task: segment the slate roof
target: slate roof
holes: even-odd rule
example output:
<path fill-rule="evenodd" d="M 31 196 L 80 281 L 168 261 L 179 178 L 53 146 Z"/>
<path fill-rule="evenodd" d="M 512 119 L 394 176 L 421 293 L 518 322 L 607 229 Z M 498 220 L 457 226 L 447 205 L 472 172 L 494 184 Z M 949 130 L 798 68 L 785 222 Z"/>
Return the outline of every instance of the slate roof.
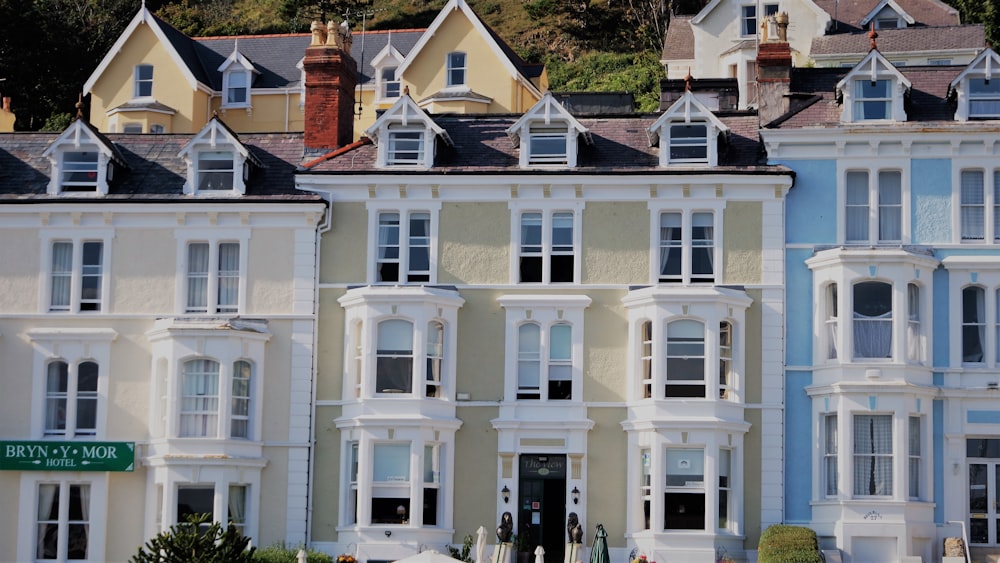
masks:
<path fill-rule="evenodd" d="M 661 60 L 685 60 L 694 58 L 694 37 L 691 25 L 692 16 L 683 16 L 673 15 L 670 19 L 666 32 Z"/>
<path fill-rule="evenodd" d="M 720 167 L 659 168 L 659 147 L 650 147 L 646 130 L 657 118 L 659 114 L 626 114 L 576 118 L 589 131 L 593 144 L 580 143 L 577 167 L 568 171 L 564 168 L 523 170 L 519 166 L 519 153 L 506 132 L 522 115 L 431 115 L 432 119 L 449 134 L 453 146 L 438 142 L 435 165 L 428 171 L 380 169 L 375 167 L 377 148 L 366 139 L 317 161 L 302 171 L 306 173 L 329 174 L 367 174 L 371 173 L 417 175 L 454 174 L 530 174 L 538 176 L 576 174 L 683 174 L 730 173 L 787 174 L 787 168 L 764 165 L 759 141 L 757 115 L 752 112 L 734 112 L 717 115 L 730 130 L 727 141 L 719 146 Z"/>
<path fill-rule="evenodd" d="M 878 29 L 877 45 L 880 52 L 887 55 L 895 53 L 932 51 L 939 52 L 953 50 L 985 49 L 986 41 L 985 30 L 982 24 L 930 27 L 913 27 L 897 29 Z M 838 55 L 855 54 L 863 56 L 870 50 L 870 40 L 867 32 L 857 32 L 831 35 L 813 38 L 811 52 L 812 56 L 823 55 Z"/>
<path fill-rule="evenodd" d="M 177 153 L 195 136 L 190 134 L 105 134 L 104 138 L 113 145 L 127 166 L 112 183 L 108 195 L 99 198 L 85 193 L 78 197 L 46 194 L 51 172 L 50 160 L 42 154 L 60 133 L 17 132 L 0 134 L 0 203 L 84 200 L 89 202 L 154 201 L 206 201 L 205 196 L 185 196 L 182 192 L 187 167 Z M 246 195 L 239 197 L 219 196 L 208 201 L 240 203 L 259 201 L 292 201 L 315 202 L 321 199 L 294 189 L 294 174 L 303 153 L 302 133 L 242 134 L 239 139 L 264 166 L 255 171 L 248 182 Z"/>
<path fill-rule="evenodd" d="M 830 15 L 832 19 L 828 33 L 844 33 L 864 31 L 861 27 L 861 22 L 878 4 L 880 0 L 811 0 L 819 7 Z M 958 11 L 939 0 L 895 0 L 896 4 L 908 14 L 915 19 L 917 25 L 932 26 L 946 26 L 957 25 L 961 23 Z"/>
<path fill-rule="evenodd" d="M 797 102 L 804 106 L 785 115 L 769 126 L 782 129 L 840 127 L 842 106 L 835 100 L 835 89 L 838 82 L 853 69 L 847 68 L 792 68 L 790 88 L 793 96 L 793 104 Z M 909 127 L 918 129 L 934 123 L 955 125 L 954 116 L 955 107 L 948 99 L 949 83 L 965 68 L 960 66 L 906 66 L 897 68 L 912 84 L 906 108 L 907 112 L 907 122 L 891 124 L 894 129 Z"/>

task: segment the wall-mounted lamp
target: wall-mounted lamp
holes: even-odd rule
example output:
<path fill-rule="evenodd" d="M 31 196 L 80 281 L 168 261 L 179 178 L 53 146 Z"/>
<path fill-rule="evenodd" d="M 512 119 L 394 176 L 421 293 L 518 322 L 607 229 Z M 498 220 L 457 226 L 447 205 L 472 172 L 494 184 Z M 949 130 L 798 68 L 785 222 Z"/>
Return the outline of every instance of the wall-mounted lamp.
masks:
<path fill-rule="evenodd" d="M 575 485 L 571 492 L 572 501 L 574 504 L 578 504 L 580 499 L 581 492 L 579 490 Z"/>
<path fill-rule="evenodd" d="M 501 492 L 502 498 L 505 504 L 509 502 L 510 494 L 510 489 L 505 485 L 504 485 L 500 492 Z"/>
<path fill-rule="evenodd" d="M 384 534 L 388 539 L 392 534 L 391 530 L 385 530 Z"/>

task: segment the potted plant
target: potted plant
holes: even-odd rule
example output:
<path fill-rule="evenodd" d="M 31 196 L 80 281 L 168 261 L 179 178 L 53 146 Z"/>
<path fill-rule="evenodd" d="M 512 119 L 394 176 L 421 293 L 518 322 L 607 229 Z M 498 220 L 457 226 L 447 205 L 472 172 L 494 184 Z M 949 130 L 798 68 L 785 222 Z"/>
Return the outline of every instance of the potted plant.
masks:
<path fill-rule="evenodd" d="M 514 534 L 511 539 L 514 546 L 514 550 L 516 555 L 516 563 L 531 563 L 532 559 L 530 536 L 526 531 L 520 534 Z"/>

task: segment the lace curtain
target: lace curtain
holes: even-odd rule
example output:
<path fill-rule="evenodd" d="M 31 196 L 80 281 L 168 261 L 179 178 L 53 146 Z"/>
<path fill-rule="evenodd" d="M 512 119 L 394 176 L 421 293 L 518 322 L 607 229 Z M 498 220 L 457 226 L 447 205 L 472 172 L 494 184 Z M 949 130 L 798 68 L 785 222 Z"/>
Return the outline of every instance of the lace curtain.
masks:
<path fill-rule="evenodd" d="M 854 496 L 888 496 L 892 494 L 892 417 L 888 415 L 856 415 L 854 419 Z"/>

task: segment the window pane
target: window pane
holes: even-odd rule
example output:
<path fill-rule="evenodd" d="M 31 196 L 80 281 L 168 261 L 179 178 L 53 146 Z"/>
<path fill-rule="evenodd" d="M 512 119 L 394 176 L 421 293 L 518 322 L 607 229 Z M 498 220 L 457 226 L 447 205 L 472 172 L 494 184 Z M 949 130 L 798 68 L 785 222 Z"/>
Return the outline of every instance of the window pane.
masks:
<path fill-rule="evenodd" d="M 879 171 L 879 241 L 885 241 L 896 242 L 901 240 L 902 200 L 901 173 L 897 171 Z"/>
<path fill-rule="evenodd" d="M 390 131 L 387 159 L 388 164 L 406 164 L 413 165 L 422 163 L 424 158 L 424 133 L 421 131 Z"/>
<path fill-rule="evenodd" d="M 102 281 L 103 247 L 103 242 L 90 241 L 82 244 L 81 296 L 80 311 L 100 311 L 101 285 Z"/>
<path fill-rule="evenodd" d="M 98 391 L 98 365 L 93 362 L 83 362 L 77 366 L 76 428 L 75 426 L 75 435 L 94 435 L 96 431 Z"/>
<path fill-rule="evenodd" d="M 203 151 L 198 154 L 198 191 L 222 190 L 232 190 L 234 178 L 234 153 L 230 151 Z"/>
<path fill-rule="evenodd" d="M 70 308 L 73 265 L 73 244 L 68 242 L 54 242 L 52 248 L 52 261 L 50 311 L 68 311 Z"/>
<path fill-rule="evenodd" d="M 980 170 L 963 170 L 960 177 L 961 231 L 961 239 L 966 240 L 983 240 L 985 236 L 984 205 L 984 173 Z"/>
<path fill-rule="evenodd" d="M 892 417 L 888 415 L 854 415 L 854 495 L 859 496 L 887 496 L 892 494 Z"/>
<path fill-rule="evenodd" d="M 377 346 L 376 393 L 412 393 L 413 353 L 413 324 L 407 321 L 394 319 L 381 322 L 378 326 Z"/>
<path fill-rule="evenodd" d="M 429 281 L 430 263 L 430 215 L 426 213 L 412 213 L 409 219 L 409 269 L 408 282 Z"/>
<path fill-rule="evenodd" d="M 375 444 L 373 459 L 373 482 L 409 481 L 410 469 L 410 446 L 408 442 L 403 444 Z"/>
<path fill-rule="evenodd" d="M 669 161 L 706 161 L 708 155 L 707 132 L 707 125 L 700 124 L 670 125 L 670 134 Z"/>
<path fill-rule="evenodd" d="M 660 281 L 676 281 L 681 279 L 682 271 L 682 246 L 683 242 L 682 223 L 682 217 L 680 213 L 662 213 L 660 217 L 660 262 L 659 267 Z"/>
<path fill-rule="evenodd" d="M 692 226 L 691 243 L 692 247 L 691 282 L 698 282 L 713 281 L 714 263 L 714 230 L 713 215 L 709 213 L 692 213 Z"/>
<path fill-rule="evenodd" d="M 183 383 L 181 398 L 180 427 L 180 436 L 203 437 L 217 436 L 218 412 L 218 383 L 219 367 L 217 362 L 210 360 L 190 360 L 184 364 Z"/>
<path fill-rule="evenodd" d="M 890 358 L 892 350 L 892 288 L 889 284 L 880 282 L 862 282 L 854 285 L 854 349 L 855 357 L 864 358 Z"/>
<path fill-rule="evenodd" d="M 868 234 L 869 218 L 869 197 L 868 172 L 847 172 L 846 179 L 846 241 L 851 242 L 867 242 L 869 238 Z"/>
<path fill-rule="evenodd" d="M 985 328 L 985 292 L 983 288 L 974 286 L 963 289 L 962 294 L 962 354 L 964 363 L 980 363 L 984 361 Z"/>
<path fill-rule="evenodd" d="M 400 217 L 399 213 L 380 213 L 378 217 L 377 277 L 377 281 L 384 282 L 392 282 L 399 281 L 399 267 Z"/>
<path fill-rule="evenodd" d="M 218 312 L 237 312 L 238 308 L 239 281 L 240 269 L 239 263 L 240 259 L 240 243 L 220 243 L 218 257 Z"/>
<path fill-rule="evenodd" d="M 251 391 L 251 378 L 252 372 L 250 363 L 245 361 L 238 361 L 233 364 L 231 408 L 231 427 L 230 436 L 236 438 L 249 438 L 249 426 Z"/>
<path fill-rule="evenodd" d="M 520 325 L 518 332 L 518 380 L 519 398 L 539 398 L 540 372 L 540 327 L 532 323 Z M 522 396 L 520 392 L 531 392 L 529 396 Z"/>
<path fill-rule="evenodd" d="M 191 515 L 207 514 L 210 518 L 214 518 L 214 489 L 209 487 L 180 487 L 177 492 L 177 522 L 182 523 L 187 521 L 187 517 Z"/>
<path fill-rule="evenodd" d="M 49 364 L 47 368 L 46 381 L 45 435 L 65 435 L 66 424 L 68 388 L 68 366 L 65 362 L 57 361 Z"/>

